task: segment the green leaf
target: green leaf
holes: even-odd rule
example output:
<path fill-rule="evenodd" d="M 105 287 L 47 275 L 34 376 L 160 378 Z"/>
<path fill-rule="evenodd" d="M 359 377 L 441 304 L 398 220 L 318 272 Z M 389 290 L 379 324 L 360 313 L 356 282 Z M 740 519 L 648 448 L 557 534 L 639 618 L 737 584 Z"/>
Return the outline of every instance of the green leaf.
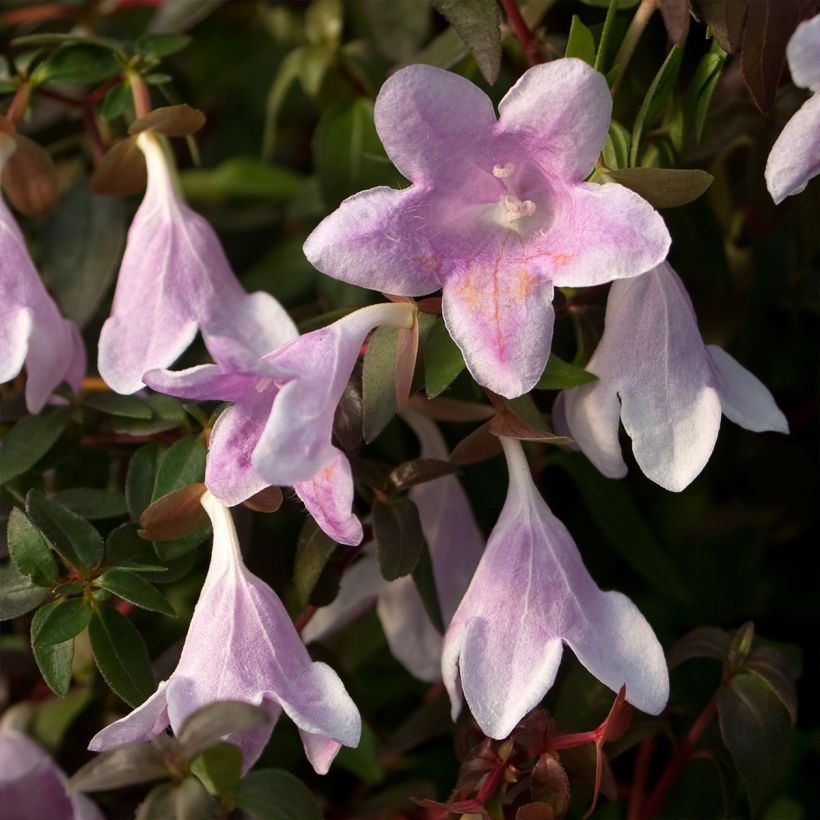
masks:
<path fill-rule="evenodd" d="M 301 47 L 291 51 L 283 60 L 268 92 L 265 113 L 265 123 L 261 156 L 263 160 L 270 160 L 274 152 L 278 119 L 280 110 L 287 94 L 291 86 L 299 76 L 301 63 L 306 47 Z"/>
<path fill-rule="evenodd" d="M 561 453 L 556 455 L 556 461 L 571 477 L 581 493 L 585 504 L 597 526 L 616 551 L 632 566 L 635 571 L 667 595 L 680 601 L 688 600 L 688 593 L 677 568 L 670 561 L 663 547 L 658 541 L 638 509 L 632 497 L 621 482 L 603 477 L 586 459 L 575 454 Z"/>
<path fill-rule="evenodd" d="M 364 0 L 355 6 L 361 10 L 366 21 L 371 40 L 381 56 L 393 63 L 411 59 L 416 50 L 428 39 L 431 23 L 431 13 L 429 3 L 413 0 L 396 0 L 386 3 L 381 0 Z"/>
<path fill-rule="evenodd" d="M 300 532 L 294 563 L 293 578 L 296 590 L 303 604 L 311 603 L 317 606 L 325 606 L 332 602 L 338 591 L 340 578 L 337 570 L 330 563 L 339 545 L 323 532 L 312 519 L 307 519 Z"/>
<path fill-rule="evenodd" d="M 535 385 L 536 389 L 561 390 L 576 387 L 596 381 L 598 377 L 594 374 L 561 359 L 556 355 L 551 353 L 543 374 Z"/>
<path fill-rule="evenodd" d="M 663 106 L 671 94 L 678 75 L 683 57 L 683 49 L 679 46 L 672 46 L 663 64 L 653 80 L 641 106 L 633 128 L 630 158 L 630 166 L 638 166 L 639 151 L 643 135 L 653 126 Z"/>
<path fill-rule="evenodd" d="M 104 121 L 110 122 L 122 116 L 130 116 L 132 119 L 134 115 L 133 106 L 133 98 L 129 81 L 121 81 L 108 90 L 104 98 L 100 111 L 100 115 Z"/>
<path fill-rule="evenodd" d="M 63 559 L 79 570 L 87 569 L 101 560 L 104 553 L 104 544 L 100 535 L 92 525 L 58 503 L 36 490 L 30 490 L 26 499 L 26 508 L 28 516 L 43 532 Z"/>
<path fill-rule="evenodd" d="M 423 550 L 424 542 L 417 506 L 407 498 L 396 498 L 387 503 L 376 499 L 372 506 L 373 533 L 377 548 L 377 556 L 382 575 L 388 581 L 410 574 L 416 566 Z"/>
<path fill-rule="evenodd" d="M 175 613 L 174 609 L 162 594 L 150 583 L 133 572 L 126 569 L 110 569 L 94 580 L 96 585 L 139 607 L 174 617 Z"/>
<path fill-rule="evenodd" d="M 37 606 L 45 600 L 49 594 L 47 590 L 34 584 L 28 576 L 21 574 L 12 561 L 0 563 L 0 621 L 9 620 L 24 614 Z"/>
<path fill-rule="evenodd" d="M 69 788 L 73 791 L 88 792 L 105 791 L 152 781 L 169 776 L 170 772 L 165 762 L 164 756 L 159 747 L 151 743 L 131 743 L 96 755 L 73 775 L 69 782 Z"/>
<path fill-rule="evenodd" d="M 60 644 L 72 639 L 86 628 L 91 620 L 92 610 L 90 602 L 84 598 L 74 598 L 72 599 L 52 602 L 40 608 L 37 613 L 38 617 L 32 623 L 31 637 L 33 646 L 42 646 Z"/>
<path fill-rule="evenodd" d="M 60 748 L 67 733 L 81 713 L 85 710 L 94 699 L 93 691 L 87 686 L 76 687 L 72 692 L 64 691 L 58 698 L 49 698 L 39 703 L 31 727 L 31 732 L 34 737 L 45 745 L 48 750 L 55 752 Z M 65 644 L 73 652 L 73 641 Z M 70 672 L 70 660 L 68 668 Z"/>
<path fill-rule="evenodd" d="M 83 328 L 96 312 L 114 279 L 124 248 L 126 232 L 126 209 L 124 200 L 92 194 L 89 184 L 84 182 L 74 186 L 59 198 L 56 213 L 49 219 L 43 238 L 42 275 L 65 315 Z M 93 403 L 93 396 L 112 395 L 116 394 L 97 393 L 87 397 L 85 404 Z M 140 401 L 132 397 L 117 396 L 122 400 Z"/>
<path fill-rule="evenodd" d="M 241 778 L 242 772 L 242 749 L 230 743 L 223 742 L 211 747 L 193 758 L 190 763 L 190 771 L 197 776 L 211 795 L 225 797 L 231 794 Z"/>
<path fill-rule="evenodd" d="M 370 443 L 376 439 L 392 419 L 396 412 L 396 398 L 395 379 L 399 334 L 399 330 L 395 327 L 381 326 L 370 336 L 363 361 L 362 378 L 363 405 L 362 410 L 363 437 L 366 443 Z"/>
<path fill-rule="evenodd" d="M 120 395 L 112 392 L 93 392 L 85 396 L 83 402 L 85 406 L 107 414 L 128 418 L 148 420 L 152 418 L 154 412 L 144 399 L 133 396 Z M 146 445 L 142 449 L 155 445 Z"/>
<path fill-rule="evenodd" d="M 500 16 L 498 6 L 495 0 L 432 0 L 433 6 L 451 23 L 474 57 L 485 79 L 491 84 L 495 83 L 499 73 L 501 62 L 501 47 Z"/>
<path fill-rule="evenodd" d="M 144 511 L 151 503 L 158 462 L 164 451 L 162 446 L 157 443 L 149 443 L 137 450 L 130 460 L 126 476 L 125 494 L 128 510 L 132 520 L 138 520 Z"/>
<path fill-rule="evenodd" d="M 52 447 L 63 433 L 69 421 L 70 411 L 65 407 L 47 409 L 35 416 L 26 416 L 14 426 L 0 443 L 0 484 L 4 484 L 33 467 Z"/>
<path fill-rule="evenodd" d="M 288 201 L 305 188 L 306 178 L 289 170 L 255 158 L 238 156 L 225 161 L 212 170 L 200 169 L 185 171 L 181 176 L 183 189 L 189 198 L 217 202 L 224 200 L 256 200 L 268 203 Z"/>
<path fill-rule="evenodd" d="M 684 101 L 684 116 L 687 123 L 687 132 L 694 134 L 696 143 L 700 142 L 711 100 L 727 58 L 727 54 L 714 39 L 708 52 L 703 56 L 694 73 L 687 89 Z"/>
<path fill-rule="evenodd" d="M 628 168 L 631 142 L 631 133 L 622 125 L 613 119 L 610 126 L 606 141 L 603 148 L 602 154 L 604 162 L 608 168 L 613 169 Z"/>
<path fill-rule="evenodd" d="M 601 33 L 595 57 L 594 66 L 595 70 L 604 73 L 608 65 L 607 59 L 609 52 L 615 24 L 616 16 L 619 5 L 619 0 L 602 0 L 598 5 L 607 6 L 607 12 Z"/>
<path fill-rule="evenodd" d="M 205 444 L 199 439 L 193 436 L 186 436 L 177 441 L 159 457 L 152 495 L 152 502 L 176 490 L 188 485 L 202 482 L 204 478 L 206 454 Z"/>
<path fill-rule="evenodd" d="M 754 674 L 761 679 L 773 690 L 789 713 L 791 721 L 794 725 L 797 720 L 797 703 L 796 680 L 800 674 L 800 666 L 794 662 L 787 654 L 774 646 L 763 645 L 756 646 L 745 666 L 744 671 Z"/>
<path fill-rule="evenodd" d="M 95 520 L 121 517 L 127 515 L 127 507 L 124 495 L 118 492 L 95 488 L 75 487 L 59 491 L 53 496 L 53 500 L 83 518 Z"/>
<path fill-rule="evenodd" d="M 226 700 L 212 702 L 194 712 L 184 721 L 177 734 L 179 743 L 185 754 L 191 758 L 221 741 L 224 736 L 244 731 L 270 722 L 270 718 L 263 708 L 245 702 Z"/>
<path fill-rule="evenodd" d="M 109 687 L 124 701 L 132 707 L 137 707 L 155 691 L 156 687 L 147 650 L 141 636 L 126 617 L 113 608 L 103 606 L 96 610 L 89 625 L 89 635 L 91 646 L 98 669 Z"/>
<path fill-rule="evenodd" d="M 683 662 L 695 658 L 710 658 L 725 663 L 727 659 L 732 640 L 732 633 L 724 630 L 712 627 L 700 627 L 689 632 L 678 641 L 667 654 L 667 661 L 670 669 L 674 669 Z"/>
<path fill-rule="evenodd" d="M 426 539 L 422 539 L 422 546 L 418 561 L 412 571 L 412 578 L 427 614 L 432 624 L 440 634 L 444 634 L 445 626 L 441 610 L 439 597 L 436 585 L 432 562 Z"/>
<path fill-rule="evenodd" d="M 746 672 L 735 676 L 717 691 L 717 705 L 722 737 L 745 783 L 753 816 L 757 815 L 764 801 L 770 797 L 780 782 L 787 761 L 792 735 L 792 725 L 788 712 L 771 687 L 757 676 Z"/>
<path fill-rule="evenodd" d="M 35 660 L 43 678 L 52 691 L 60 697 L 64 697 L 70 688 L 72 677 L 72 667 L 74 655 L 74 639 L 72 638 L 62 643 L 54 644 L 32 644 L 32 650 Z M 37 610 L 32 621 L 31 627 L 32 635 L 39 627 L 39 622 L 47 616 L 49 604 Z"/>
<path fill-rule="evenodd" d="M 136 40 L 134 46 L 136 53 L 140 55 L 159 59 L 173 55 L 185 49 L 190 43 L 192 38 L 186 35 L 167 33 L 155 33 L 149 32 L 141 34 Z"/>
<path fill-rule="evenodd" d="M 438 318 L 429 332 L 423 348 L 423 355 L 425 379 L 425 390 L 428 398 L 433 398 L 441 394 L 466 367 L 461 351 L 450 336 L 442 318 Z"/>
<path fill-rule="evenodd" d="M 706 191 L 713 181 L 712 175 L 705 171 L 696 169 L 675 169 L 640 167 L 605 171 L 603 176 L 636 192 L 656 208 L 678 207 L 693 201 L 699 197 Z"/>
<path fill-rule="evenodd" d="M 590 30 L 581 20 L 577 15 L 573 15 L 564 57 L 574 57 L 582 60 L 590 65 L 594 65 L 595 55 L 595 45 L 593 36 Z"/>
<path fill-rule="evenodd" d="M 39 82 L 45 81 L 84 86 L 99 83 L 117 74 L 121 69 L 121 65 L 109 48 L 90 44 L 70 44 L 57 49 L 37 70 L 37 78 Z"/>
<path fill-rule="evenodd" d="M 10 513 L 7 530 L 7 541 L 10 557 L 21 574 L 29 576 L 34 584 L 44 587 L 53 587 L 60 577 L 59 569 L 47 540 L 39 530 L 33 525 L 22 511 L 15 507 Z"/>
<path fill-rule="evenodd" d="M 402 179 L 389 161 L 376 131 L 373 118 L 373 102 L 364 98 L 357 98 L 351 101 L 335 103 L 325 110 L 315 132 L 313 142 L 313 154 L 321 191 L 327 205 L 331 209 L 337 207 L 343 199 L 362 190 L 382 185 L 398 185 Z"/>
<path fill-rule="evenodd" d="M 307 787 L 297 778 L 287 771 L 276 769 L 264 769 L 250 772 L 238 785 L 234 794 L 234 801 L 238 807 L 257 820 L 322 820 L 323 815 Z"/>
<path fill-rule="evenodd" d="M 334 761 L 335 765 L 353 774 L 358 779 L 370 785 L 377 785 L 385 779 L 385 772 L 379 758 L 379 751 L 375 734 L 369 725 L 363 722 L 360 742 L 356 748 L 343 746 Z"/>

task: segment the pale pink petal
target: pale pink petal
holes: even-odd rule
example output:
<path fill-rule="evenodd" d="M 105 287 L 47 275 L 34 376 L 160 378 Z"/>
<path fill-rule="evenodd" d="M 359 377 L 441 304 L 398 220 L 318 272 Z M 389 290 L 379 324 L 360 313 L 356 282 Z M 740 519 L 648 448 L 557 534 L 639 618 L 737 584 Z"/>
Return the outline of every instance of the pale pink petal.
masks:
<path fill-rule="evenodd" d="M 765 176 L 768 189 L 775 203 L 778 204 L 788 197 L 802 192 L 810 180 L 820 172 L 820 92 L 812 95 L 794 115 L 786 125 L 772 148 L 767 161 Z"/>
<path fill-rule="evenodd" d="M 352 512 L 354 496 L 354 488 L 351 470 L 347 458 L 342 452 L 337 450 L 334 459 L 317 473 L 310 481 L 294 483 L 294 490 L 305 505 L 310 514 L 325 533 L 340 544 L 355 545 L 361 542 L 363 535 L 362 524 Z"/>
<path fill-rule="evenodd" d="M 782 433 L 789 433 L 789 426 L 785 416 L 777 406 L 771 393 L 760 380 L 742 366 L 731 356 L 718 346 L 708 344 L 707 349 L 716 373 L 718 390 L 723 414 L 732 421 L 744 428 L 753 432 L 774 431 Z"/>
<path fill-rule="evenodd" d="M 554 219 L 548 230 L 531 241 L 529 250 L 557 287 L 581 287 L 597 285 L 617 279 L 636 276 L 656 266 L 665 259 L 672 241 L 661 215 L 635 192 L 616 184 L 580 183 L 561 194 L 560 207 L 556 207 Z"/>
<path fill-rule="evenodd" d="M 497 131 L 507 135 L 515 135 L 525 145 L 530 155 L 537 158 L 541 164 L 562 179 L 580 182 L 591 172 L 608 133 L 612 107 L 612 98 L 604 76 L 579 59 L 562 59 L 536 66 L 526 72 L 507 93 L 499 105 L 500 119 Z"/>
<path fill-rule="evenodd" d="M 478 144 L 490 138 L 496 119 L 491 101 L 475 84 L 456 74 L 427 65 L 415 64 L 399 70 L 384 83 L 377 97 L 374 114 L 378 134 L 392 162 L 405 177 L 417 183 L 436 178 L 440 172 L 462 156 L 469 156 Z"/>
<path fill-rule="evenodd" d="M 40 310 L 35 313 L 35 324 L 29 338 L 26 362 L 26 404 L 32 414 L 39 412 L 59 385 L 67 380 L 69 370 L 76 369 L 77 357 L 77 332 L 74 323 L 61 318 L 55 304 L 49 300 L 40 304 Z"/>
<path fill-rule="evenodd" d="M 798 25 L 787 46 L 787 57 L 792 78 L 796 85 L 820 92 L 820 14 Z"/>
<path fill-rule="evenodd" d="M 326 774 L 330 767 L 342 744 L 328 737 L 318 734 L 313 734 L 300 728 L 299 733 L 307 757 L 317 774 Z"/>
<path fill-rule="evenodd" d="M 3 354 L 0 358 L 0 384 L 10 381 L 19 374 L 23 367 L 28 350 L 28 342 L 32 329 L 33 323 L 32 311 L 28 308 L 17 308 L 9 310 L 4 310 L 3 321 L 0 321 L 0 350 Z M 4 298 L 3 305 L 7 306 L 8 302 Z"/>
<path fill-rule="evenodd" d="M 91 740 L 88 747 L 91 751 L 101 752 L 130 743 L 142 742 L 163 731 L 169 724 L 167 713 L 166 682 L 162 681 L 155 692 L 137 708 L 127 715 L 99 731 Z"/>
<path fill-rule="evenodd" d="M 478 382 L 504 397 L 513 398 L 529 391 L 540 377 L 547 362 L 552 336 L 554 315 L 551 303 L 553 292 L 551 284 L 524 266 L 508 266 L 506 260 L 498 258 L 495 263 L 470 262 L 467 267 L 450 276 L 445 283 L 443 295 L 443 315 L 448 331 L 463 353 L 469 371 Z"/>
<path fill-rule="evenodd" d="M 143 376 L 146 385 L 159 392 L 185 399 L 229 401 L 240 401 L 253 392 L 261 377 L 253 374 L 227 371 L 216 364 L 201 365 L 178 371 L 163 370 L 157 369 L 146 372 Z"/>
<path fill-rule="evenodd" d="M 431 243 L 429 217 L 429 194 L 417 187 L 397 191 L 383 186 L 352 195 L 317 226 L 307 239 L 303 248 L 306 257 L 317 269 L 337 279 L 382 292 L 418 296 L 437 290 L 441 285 L 440 276 L 442 260 Z"/>

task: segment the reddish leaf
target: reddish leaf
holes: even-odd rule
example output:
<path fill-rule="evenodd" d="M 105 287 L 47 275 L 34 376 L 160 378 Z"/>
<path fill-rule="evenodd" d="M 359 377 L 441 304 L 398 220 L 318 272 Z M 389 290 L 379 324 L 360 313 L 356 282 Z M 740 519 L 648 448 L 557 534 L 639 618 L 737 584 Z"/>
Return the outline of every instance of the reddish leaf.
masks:
<path fill-rule="evenodd" d="M 407 409 L 414 376 L 419 344 L 419 326 L 416 318 L 412 328 L 401 328 L 398 332 L 395 369 L 395 393 L 396 407 L 399 412 Z"/>
<path fill-rule="evenodd" d="M 204 484 L 199 483 L 186 486 L 167 494 L 151 504 L 140 516 L 140 537 L 156 541 L 166 541 L 178 539 L 195 532 L 207 519 L 207 515 L 199 502 L 206 489 Z"/>
<path fill-rule="evenodd" d="M 716 40 L 723 50 L 731 54 L 737 50 L 740 44 L 743 31 L 743 26 L 750 0 L 696 0 L 703 18 Z"/>
<path fill-rule="evenodd" d="M 494 418 L 472 432 L 458 443 L 451 453 L 450 460 L 454 465 L 465 466 L 477 463 L 502 454 L 502 447 L 499 438 L 490 431 Z"/>
<path fill-rule="evenodd" d="M 390 480 L 398 491 L 404 490 L 416 485 L 428 482 L 444 476 L 459 472 L 459 467 L 451 462 L 426 458 L 419 458 L 404 462 L 393 469 L 390 474 Z"/>
<path fill-rule="evenodd" d="M 484 421 L 492 417 L 495 413 L 494 409 L 488 405 L 448 398 L 439 398 L 427 399 L 422 396 L 413 396 L 410 401 L 411 408 L 436 421 L 455 422 L 469 422 Z"/>
<path fill-rule="evenodd" d="M 689 0 L 661 0 L 660 9 L 667 32 L 671 41 L 677 45 L 682 44 L 688 30 L 689 20 Z"/>
<path fill-rule="evenodd" d="M 136 136 L 131 136 L 115 144 L 103 157 L 91 179 L 91 185 L 94 193 L 103 195 L 126 196 L 136 193 L 146 187 L 147 173 L 144 157 L 136 142 Z"/>
<path fill-rule="evenodd" d="M 549 804 L 540 802 L 523 805 L 516 811 L 515 820 L 553 820 L 561 815 L 556 814 L 553 809 Z"/>
<path fill-rule="evenodd" d="M 548 752 L 540 756 L 532 771 L 530 783 L 530 791 L 534 800 L 549 808 L 552 815 L 558 818 L 565 816 L 569 805 L 570 793 L 569 779 L 566 772 L 557 755 Z M 532 816 L 537 819 L 537 814 Z"/>
<path fill-rule="evenodd" d="M 244 506 L 257 512 L 270 513 L 276 512 L 281 506 L 283 502 L 283 494 L 281 489 L 276 486 L 270 486 L 260 491 L 249 498 L 244 502 Z"/>
<path fill-rule="evenodd" d="M 147 130 L 154 130 L 166 135 L 174 137 L 190 135 L 200 130 L 205 123 L 205 117 L 202 112 L 186 104 L 182 104 L 154 109 L 146 115 L 134 121 L 129 128 L 129 134 L 134 135 Z"/>
<path fill-rule="evenodd" d="M 13 136 L 17 148 L 7 160 L 3 169 L 2 186 L 11 204 L 19 211 L 27 216 L 37 216 L 52 210 L 59 193 L 59 188 L 55 166 L 48 152 L 41 145 L 18 133 Z"/>

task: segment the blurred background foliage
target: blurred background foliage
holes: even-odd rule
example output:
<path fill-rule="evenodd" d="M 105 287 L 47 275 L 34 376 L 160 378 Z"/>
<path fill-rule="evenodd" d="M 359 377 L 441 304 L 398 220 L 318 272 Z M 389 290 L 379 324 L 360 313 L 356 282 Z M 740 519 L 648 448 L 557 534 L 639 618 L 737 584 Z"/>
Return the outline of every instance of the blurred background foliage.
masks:
<path fill-rule="evenodd" d="M 784 775 L 755 808 L 767 820 L 809 819 L 817 813 L 816 768 L 820 751 L 818 634 L 820 601 L 810 559 L 818 544 L 817 314 L 820 186 L 815 179 L 804 193 L 775 208 L 764 186 L 763 171 L 770 146 L 805 96 L 782 77 L 771 110 L 762 114 L 744 79 L 743 54 L 728 55 L 709 37 L 702 19 L 710 4 L 699 4 L 653 112 L 635 131 L 671 45 L 662 17 L 656 13 L 640 41 L 616 96 L 614 118 L 638 144 L 618 152 L 616 131 L 607 165 L 703 169 L 715 177 L 707 192 L 689 204 L 663 210 L 674 239 L 671 258 L 692 296 L 706 343 L 720 343 L 768 385 L 790 421 L 791 436 L 753 435 L 725 421 L 710 465 L 682 494 L 669 494 L 645 479 L 634 464 L 623 483 L 604 480 L 579 456 L 545 445 L 530 446 L 540 490 L 573 534 L 597 583 L 627 593 L 648 617 L 667 650 L 693 629 L 707 625 L 732 631 L 753 620 L 757 635 L 805 650 L 798 686 L 799 718 L 790 744 L 759 748 L 759 772 L 776 770 L 785 754 Z M 500 64 L 479 37 L 471 53 L 447 19 L 424 0 L 315 0 L 311 3 L 208 0 L 32 3 L 6 0 L 0 6 L 0 102 L 6 107 L 17 87 L 15 77 L 32 49 L 12 43 L 13 38 L 50 32 L 90 34 L 132 44 L 148 30 L 188 34 L 164 57 L 143 42 L 155 105 L 185 102 L 202 110 L 208 122 L 192 139 L 174 141 L 181 182 L 191 204 L 212 222 L 243 285 L 275 295 L 305 330 L 330 316 L 381 297 L 317 274 L 300 248 L 313 226 L 345 197 L 366 187 L 406 184 L 390 164 L 374 130 L 372 101 L 395 66 L 421 61 L 452 69 L 480 85 L 496 103 L 527 67 L 526 50 L 503 24 Z M 475 737 L 468 715 L 451 727 L 444 688 L 416 682 L 391 656 L 373 612 L 310 650 L 340 672 L 367 725 L 359 750 L 343 749 L 328 776 L 316 777 L 304 758 L 295 728 L 283 719 L 258 766 L 288 769 L 309 785 L 328 817 L 441 817 L 408 798 L 446 799 L 457 783 L 459 760 Z M 125 136 L 133 104 L 115 79 L 90 106 L 65 104 L 100 86 L 100 78 L 73 83 L 57 72 L 52 95 L 39 94 L 21 130 L 47 149 L 55 164 L 59 198 L 50 213 L 20 218 L 39 269 L 65 314 L 81 323 L 91 352 L 107 313 L 127 227 L 140 198 L 92 195 L 88 180 L 101 150 Z M 163 445 L 199 433 L 213 405 L 191 416 L 172 400 L 144 411 L 106 405 L 105 394 L 91 389 L 77 418 L 57 429 L 55 443 L 5 483 L 0 499 L 4 518 L 32 487 L 67 493 L 82 487 L 108 495 L 76 494 L 72 502 L 107 535 L 129 518 L 122 499 L 137 444 L 129 436 L 162 436 Z M 64 699 L 55 698 L 41 681 L 27 641 L 30 617 L 22 615 L 2 624 L 2 706 L 25 708 L 30 729 L 70 774 L 88 760 L 87 739 L 124 707 L 95 673 L 87 638 L 75 641 L 74 676 Z M 706 817 L 747 815 L 746 791 L 714 721 L 670 794 L 663 817 Z M 278 590 L 296 618 L 304 605 L 294 580 L 294 563 L 306 513 L 289 495 L 276 515 L 237 508 L 236 520 L 249 568 Z M 128 616 L 145 640 L 158 679 L 171 671 L 207 566 L 204 531 L 167 559 L 182 562 L 162 586 L 179 618 L 138 610 Z M 654 779 L 719 682 L 720 666 L 711 659 L 694 659 L 673 670 L 673 693 L 648 775 Z M 545 59 L 564 55 L 575 16 L 599 44 L 607 11 L 605 1 L 522 0 L 521 7 Z M 587 731 L 604 719 L 613 698 L 566 653 L 558 681 L 544 702 L 562 731 Z M 554 352 L 583 366 L 601 332 L 605 291 L 559 315 Z M 462 477 L 480 525 L 488 534 L 501 508 L 506 479 L 502 459 L 494 458 L 464 468 Z M 418 455 L 415 440 L 395 418 L 363 455 L 395 464 Z M 632 783 L 640 741 L 658 729 L 636 722 L 612 762 L 616 782 Z M 103 793 L 99 804 L 113 817 L 127 816 L 145 795 L 145 786 Z M 614 12 L 605 70 L 610 70 L 636 5 L 626 0 Z M 588 764 L 573 782 L 570 816 L 581 816 L 589 805 Z M 441 396 L 484 402 L 483 395 L 463 371 Z M 4 387 L 1 417 L 6 434 L 23 414 L 19 396 Z M 446 423 L 442 429 L 453 446 L 475 427 L 475 423 Z M 595 817 L 626 817 L 626 801 L 600 802 Z M 536 390 L 536 405 L 547 413 L 555 393 Z M 186 352 L 183 365 L 206 360 L 203 345 Z M 484 3 L 465 2 L 471 15 L 493 14 Z M 584 54 L 583 32 L 576 27 L 572 48 Z M 95 119 L 96 147 L 87 130 L 87 117 Z"/>

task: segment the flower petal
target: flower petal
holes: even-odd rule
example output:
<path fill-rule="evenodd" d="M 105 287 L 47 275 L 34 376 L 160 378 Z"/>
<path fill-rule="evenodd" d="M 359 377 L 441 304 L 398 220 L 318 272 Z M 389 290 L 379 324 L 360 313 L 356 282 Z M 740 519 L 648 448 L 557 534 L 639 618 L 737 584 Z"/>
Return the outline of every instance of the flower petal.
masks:
<path fill-rule="evenodd" d="M 336 450 L 335 458 L 309 481 L 294 483 L 294 490 L 305 505 L 308 511 L 323 531 L 335 541 L 342 544 L 355 545 L 361 542 L 363 535 L 362 525 L 359 520 L 352 512 L 354 489 L 352 474 L 347 458 L 341 451 Z"/>
<path fill-rule="evenodd" d="M 342 202 L 338 209 L 325 218 L 308 237 L 303 248 L 306 258 L 320 271 L 340 280 L 382 292 L 418 296 L 432 292 L 440 287 L 439 273 L 441 261 L 430 243 L 430 232 L 426 217 L 428 193 L 414 186 L 400 191 L 385 187 L 378 187 L 355 194 Z"/>
<path fill-rule="evenodd" d="M 259 377 L 254 375 L 224 371 L 219 365 L 210 364 L 193 367 L 178 371 L 155 369 L 144 373 L 143 378 L 146 385 L 159 392 L 185 399 L 229 401 L 235 402 L 240 401 L 253 392 L 254 385 L 259 382 Z"/>
<path fill-rule="evenodd" d="M 166 695 L 166 682 L 162 681 L 155 692 L 151 696 L 132 712 L 101 730 L 92 738 L 88 746 L 89 750 L 99 752 L 108 750 L 125 744 L 145 741 L 164 730 L 169 724 Z"/>
<path fill-rule="evenodd" d="M 434 179 L 460 156 L 469 156 L 475 145 L 487 141 L 497 120 L 490 98 L 474 84 L 457 74 L 428 65 L 415 64 L 399 70 L 384 83 L 376 99 L 374 115 L 377 132 L 392 162 L 406 178 L 418 183 L 430 178 Z"/>
<path fill-rule="evenodd" d="M 798 25 L 787 46 L 787 57 L 792 78 L 796 85 L 820 92 L 820 14 Z"/>
<path fill-rule="evenodd" d="M 445 283 L 443 294 L 443 315 L 448 331 L 462 352 L 469 371 L 480 384 L 507 398 L 513 398 L 529 391 L 541 375 L 548 359 L 552 336 L 554 315 L 551 303 L 553 292 L 551 284 L 533 273 L 525 266 L 507 267 L 502 257 L 495 263 L 470 262 L 466 268 L 451 275 Z"/>
<path fill-rule="evenodd" d="M 731 356 L 718 346 L 708 345 L 707 350 L 717 375 L 717 387 L 723 413 L 732 421 L 744 428 L 753 432 L 774 431 L 782 433 L 789 433 L 789 426 L 785 416 L 777 406 L 771 393 L 760 380 L 742 366 Z"/>
<path fill-rule="evenodd" d="M 768 158 L 765 173 L 766 185 L 776 205 L 788 197 L 803 191 L 810 180 L 820 172 L 820 92 L 812 95 L 794 115 L 786 125 L 773 146 Z"/>
<path fill-rule="evenodd" d="M 517 134 L 530 155 L 539 159 L 543 166 L 562 179 L 578 183 L 590 173 L 605 141 L 609 127 L 612 108 L 612 99 L 605 77 L 581 60 L 569 58 L 538 65 L 528 70 L 508 92 L 499 105 L 500 118 L 497 130 L 502 134 Z"/>
<path fill-rule="evenodd" d="M 74 324 L 60 316 L 55 304 L 49 299 L 40 303 L 34 317 L 34 328 L 29 338 L 28 353 L 26 360 L 26 403 L 30 412 L 37 413 L 41 410 L 59 385 L 67 379 L 70 369 L 75 369 L 77 362 L 77 332 Z"/>
<path fill-rule="evenodd" d="M 546 233 L 533 241 L 530 253 L 538 253 L 553 284 L 557 286 L 578 287 L 593 286 L 617 279 L 637 276 L 662 262 L 666 258 L 671 242 L 670 235 L 660 214 L 635 192 L 617 184 L 581 183 L 563 192 L 552 224 Z"/>
<path fill-rule="evenodd" d="M 2 354 L 0 361 L 0 385 L 16 377 L 22 369 L 28 350 L 28 341 L 33 328 L 32 313 L 30 309 L 25 307 L 12 308 L 5 294 L 0 294 L 0 305 L 5 306 L 4 314 L 0 323 L 0 350 Z"/>

